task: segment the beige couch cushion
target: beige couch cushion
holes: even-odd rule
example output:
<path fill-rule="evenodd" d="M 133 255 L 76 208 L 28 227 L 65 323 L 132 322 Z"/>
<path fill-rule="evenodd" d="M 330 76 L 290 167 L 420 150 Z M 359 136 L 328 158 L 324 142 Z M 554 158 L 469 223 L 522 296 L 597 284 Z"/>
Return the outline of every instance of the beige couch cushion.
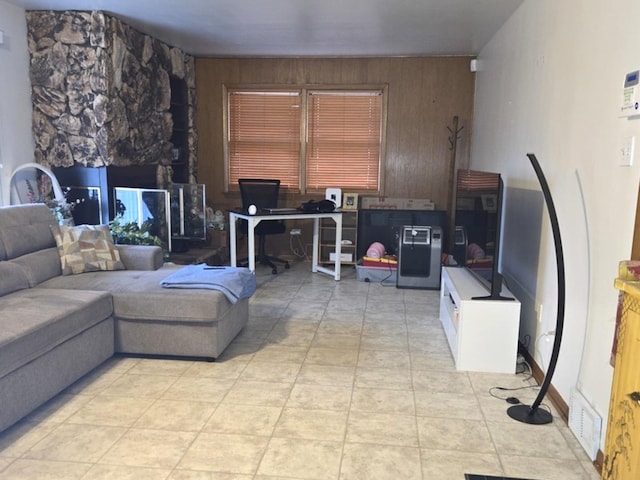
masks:
<path fill-rule="evenodd" d="M 30 361 L 53 349 L 57 346 L 103 320 L 110 318 L 112 311 L 112 298 L 107 292 L 76 290 L 62 290 L 35 288 L 29 288 L 0 297 L 0 369 L 0 378 Z"/>
<path fill-rule="evenodd" d="M 0 250 L 0 260 L 9 260 L 34 252 L 51 247 L 55 247 L 55 242 L 49 226 L 57 223 L 46 204 L 26 204 L 0 207 Z"/>
<path fill-rule="evenodd" d="M 60 276 L 38 285 L 43 288 L 83 289 L 107 291 L 113 295 L 114 314 L 116 318 L 150 320 L 173 322 L 213 322 L 223 317 L 233 306 L 220 291 L 201 289 L 170 289 L 161 287 L 160 282 L 182 266 L 168 264 L 155 271 L 144 271 L 128 270 L 108 272 L 93 272 L 72 276 Z"/>
<path fill-rule="evenodd" d="M 0 261 L 0 297 L 19 290 L 29 288 L 29 281 L 23 269 L 18 265 L 14 263 L 5 261 Z"/>
<path fill-rule="evenodd" d="M 96 225 L 62 226 L 55 225 L 51 227 L 57 246 L 61 261 L 62 275 L 68 275 L 96 271 L 104 271 L 121 270 L 125 268 L 118 251 L 115 247 L 108 225 Z"/>

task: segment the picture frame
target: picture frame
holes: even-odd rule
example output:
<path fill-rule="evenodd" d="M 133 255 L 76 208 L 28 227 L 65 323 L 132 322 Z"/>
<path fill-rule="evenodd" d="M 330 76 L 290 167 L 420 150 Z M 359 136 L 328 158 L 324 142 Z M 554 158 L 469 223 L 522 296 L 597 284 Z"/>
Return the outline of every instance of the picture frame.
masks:
<path fill-rule="evenodd" d="M 342 210 L 358 210 L 358 193 L 344 193 L 343 195 Z"/>
<path fill-rule="evenodd" d="M 481 197 L 482 205 L 483 209 L 489 213 L 496 213 L 497 209 L 497 194 L 482 194 Z"/>

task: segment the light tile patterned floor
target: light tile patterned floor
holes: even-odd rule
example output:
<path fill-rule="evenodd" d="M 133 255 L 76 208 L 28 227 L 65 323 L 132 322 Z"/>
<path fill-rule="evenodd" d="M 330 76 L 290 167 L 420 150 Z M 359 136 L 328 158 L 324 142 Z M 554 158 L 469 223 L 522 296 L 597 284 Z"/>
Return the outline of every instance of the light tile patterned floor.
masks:
<path fill-rule="evenodd" d="M 251 302 L 250 323 L 216 363 L 192 361 L 115 357 L 0 436 L 0 480 L 90 479 L 141 480 L 378 480 L 463 480 L 465 472 L 546 480 L 594 480 L 599 478 L 582 449 L 560 418 L 546 426 L 529 426 L 511 420 L 506 414 L 507 403 L 488 394 L 490 387 L 518 388 L 527 385 L 523 376 L 456 372 L 438 318 L 438 292 L 400 289 L 356 281 L 354 269 L 344 267 L 340 283 L 325 275 L 310 273 L 310 263 L 299 263 L 275 277 L 268 268 L 261 268 L 257 276 L 260 287 Z M 514 395 L 529 404 L 537 393 L 531 390 L 496 392 L 504 397 Z"/>

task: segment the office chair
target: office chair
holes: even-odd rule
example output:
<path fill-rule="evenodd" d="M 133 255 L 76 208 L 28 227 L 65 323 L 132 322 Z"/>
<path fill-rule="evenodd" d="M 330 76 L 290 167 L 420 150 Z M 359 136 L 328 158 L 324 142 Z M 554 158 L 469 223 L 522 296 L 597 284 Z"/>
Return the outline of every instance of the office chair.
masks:
<path fill-rule="evenodd" d="M 280 180 L 260 179 L 238 179 L 242 202 L 242 207 L 246 212 L 250 205 L 255 205 L 259 211 L 266 208 L 277 208 Z M 256 263 L 271 266 L 273 274 L 277 274 L 277 269 L 273 262 L 283 263 L 286 270 L 290 267 L 288 261 L 275 257 L 267 255 L 265 247 L 267 235 L 282 234 L 287 230 L 283 220 L 278 221 L 262 221 L 255 228 L 255 234 L 258 238 L 258 253 L 256 256 Z M 239 230 L 244 233 L 248 233 L 248 223 L 243 221 L 239 224 Z M 241 265 L 248 260 L 240 260 Z"/>

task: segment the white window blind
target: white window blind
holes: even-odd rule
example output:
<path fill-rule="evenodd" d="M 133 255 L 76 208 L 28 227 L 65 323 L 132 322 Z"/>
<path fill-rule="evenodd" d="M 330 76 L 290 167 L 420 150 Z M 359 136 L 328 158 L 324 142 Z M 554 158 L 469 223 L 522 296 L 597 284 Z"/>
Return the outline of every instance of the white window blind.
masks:
<path fill-rule="evenodd" d="M 300 133 L 301 129 L 300 100 L 300 91 L 264 91 L 230 90 L 228 94 L 229 110 L 228 142 L 229 184 L 230 188 L 237 188 L 239 178 L 267 178 L 280 179 L 282 188 L 299 189 L 300 165 Z"/>
<path fill-rule="evenodd" d="M 382 159 L 383 89 L 308 90 L 304 88 L 275 90 L 239 88 L 228 90 L 227 152 L 228 190 L 237 189 L 238 178 L 279 178 L 283 188 L 293 191 L 308 192 L 338 186 L 347 191 L 376 193 L 380 191 L 380 176 Z M 305 138 L 306 144 L 301 143 L 301 138 Z"/>
<path fill-rule="evenodd" d="M 379 188 L 381 137 L 381 129 L 382 91 L 311 91 L 308 95 L 308 119 L 306 177 L 308 189 L 321 189 L 339 184 L 345 190 L 361 190 L 377 192 Z"/>

